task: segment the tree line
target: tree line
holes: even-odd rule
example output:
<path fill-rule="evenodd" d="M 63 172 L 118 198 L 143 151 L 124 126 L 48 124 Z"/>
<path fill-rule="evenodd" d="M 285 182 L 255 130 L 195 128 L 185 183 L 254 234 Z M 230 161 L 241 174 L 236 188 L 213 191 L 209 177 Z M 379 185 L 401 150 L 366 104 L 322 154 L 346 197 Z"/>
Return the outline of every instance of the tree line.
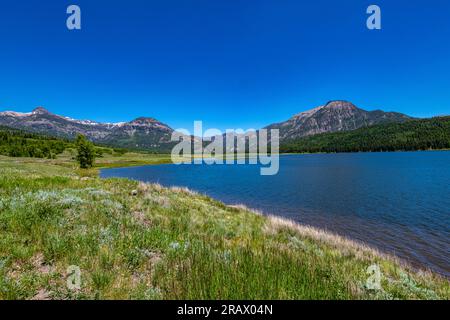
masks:
<path fill-rule="evenodd" d="M 78 135 L 74 141 L 24 131 L 6 127 L 0 127 L 0 155 L 15 157 L 25 157 L 40 158 L 55 159 L 57 155 L 61 154 L 67 149 L 76 149 L 77 153 L 74 159 L 77 161 L 81 168 L 91 168 L 94 164 L 95 158 L 103 156 L 103 153 L 107 153 L 121 155 L 125 154 L 127 150 L 119 148 L 115 148 L 97 147 L 84 136 Z"/>
<path fill-rule="evenodd" d="M 50 137 L 8 128 L 2 127 L 0 129 L 0 154 L 13 157 L 24 157 L 47 158 L 51 159 L 56 157 L 56 155 L 61 154 L 68 146 L 69 142 L 61 139 Z"/>

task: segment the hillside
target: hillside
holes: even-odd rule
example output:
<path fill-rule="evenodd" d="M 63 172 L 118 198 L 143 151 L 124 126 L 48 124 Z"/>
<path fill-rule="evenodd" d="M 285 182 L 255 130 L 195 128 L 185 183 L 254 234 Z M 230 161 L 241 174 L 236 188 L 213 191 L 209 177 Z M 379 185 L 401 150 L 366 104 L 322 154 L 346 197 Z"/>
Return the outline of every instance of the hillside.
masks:
<path fill-rule="evenodd" d="M 69 159 L 52 160 L 0 157 L 0 263 L 0 299 L 444 299 L 450 299 L 449 281 L 428 272 L 417 272 L 389 257 L 355 242 L 313 228 L 302 226 L 280 218 L 262 216 L 243 207 L 231 207 L 185 189 L 174 188 L 170 189 L 123 179 L 82 178 Z M 366 283 L 370 276 L 366 269 L 373 264 L 378 265 L 382 273 L 380 289 L 372 288 Z M 67 284 L 69 266 L 80 267 L 80 288 L 70 289 Z"/>
<path fill-rule="evenodd" d="M 392 112 L 385 112 L 380 110 L 368 111 L 359 108 L 350 102 L 337 100 L 338 101 L 331 101 L 324 105 L 295 115 L 287 121 L 267 126 L 266 129 L 280 129 L 280 141 L 285 141 L 318 134 L 332 132 L 349 131 L 372 125 L 384 123 L 400 123 L 410 119 L 410 117 L 400 113 Z"/>
<path fill-rule="evenodd" d="M 280 147 L 280 151 L 288 153 L 293 152 L 355 152 L 378 151 L 404 151 L 450 149 L 450 117 L 437 117 L 429 119 L 411 120 L 400 123 L 392 123 L 376 125 L 358 129 L 353 131 L 333 133 L 326 133 L 304 138 L 285 141 Z"/>

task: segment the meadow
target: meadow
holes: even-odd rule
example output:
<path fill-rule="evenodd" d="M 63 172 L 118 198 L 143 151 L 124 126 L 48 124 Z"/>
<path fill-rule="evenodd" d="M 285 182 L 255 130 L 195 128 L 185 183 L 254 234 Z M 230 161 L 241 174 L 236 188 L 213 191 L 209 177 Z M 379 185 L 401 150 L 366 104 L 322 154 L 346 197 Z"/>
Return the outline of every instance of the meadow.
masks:
<path fill-rule="evenodd" d="M 0 299 L 450 299 L 450 281 L 428 271 L 415 270 L 394 258 L 359 243 L 316 229 L 273 216 L 265 216 L 241 206 L 230 206 L 183 188 L 170 188 L 123 179 L 101 179 L 97 177 L 99 167 L 169 163 L 169 155 L 132 154 L 110 155 L 97 159 L 96 167 L 88 170 L 77 169 L 70 152 L 66 151 L 55 159 L 15 158 L 0 156 Z M 80 287 L 74 289 L 67 285 L 71 265 L 80 268 Z M 373 266 L 380 271 L 378 287 L 374 282 Z"/>

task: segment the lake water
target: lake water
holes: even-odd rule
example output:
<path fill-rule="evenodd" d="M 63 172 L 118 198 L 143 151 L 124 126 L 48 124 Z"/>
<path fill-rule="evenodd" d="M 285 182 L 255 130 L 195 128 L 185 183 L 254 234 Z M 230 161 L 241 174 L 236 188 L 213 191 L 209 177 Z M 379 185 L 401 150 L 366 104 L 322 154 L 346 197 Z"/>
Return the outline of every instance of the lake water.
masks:
<path fill-rule="evenodd" d="M 170 186 L 184 186 L 213 197 L 229 204 L 243 204 L 263 212 L 290 218 L 301 223 L 319 227 L 369 244 L 389 253 L 394 254 L 417 266 L 428 267 L 450 278 L 450 152 L 400 152 L 393 153 L 314 154 L 308 155 L 281 155 L 279 173 L 274 176 L 261 176 L 258 165 L 164 165 L 107 169 L 101 171 L 101 177 L 123 177 Z"/>

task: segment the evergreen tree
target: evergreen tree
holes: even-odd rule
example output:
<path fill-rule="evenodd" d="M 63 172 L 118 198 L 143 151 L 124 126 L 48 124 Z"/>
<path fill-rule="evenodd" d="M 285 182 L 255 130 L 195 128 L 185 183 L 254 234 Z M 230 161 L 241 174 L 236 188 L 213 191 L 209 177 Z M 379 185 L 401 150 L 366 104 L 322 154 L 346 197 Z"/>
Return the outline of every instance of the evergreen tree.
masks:
<path fill-rule="evenodd" d="M 75 143 L 77 150 L 77 154 L 76 159 L 78 162 L 80 166 L 80 168 L 84 168 L 84 169 L 92 167 L 94 163 L 95 157 L 95 150 L 94 146 L 91 142 L 87 140 L 85 136 L 81 135 L 78 135 L 76 139 Z"/>

